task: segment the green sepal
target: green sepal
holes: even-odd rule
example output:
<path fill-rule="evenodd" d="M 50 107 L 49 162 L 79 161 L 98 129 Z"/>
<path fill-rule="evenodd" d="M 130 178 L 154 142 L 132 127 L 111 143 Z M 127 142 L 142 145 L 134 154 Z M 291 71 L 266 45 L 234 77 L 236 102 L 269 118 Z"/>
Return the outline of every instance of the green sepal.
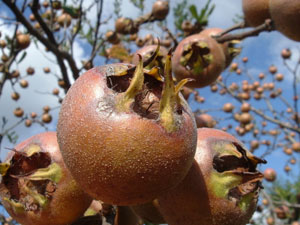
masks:
<path fill-rule="evenodd" d="M 229 191 L 233 188 L 238 186 L 242 181 L 242 177 L 238 175 L 234 175 L 234 174 L 228 171 L 229 172 L 226 171 L 222 173 L 219 173 L 213 170 L 210 179 L 209 186 L 213 191 L 216 196 L 216 197 L 221 198 L 227 199 Z"/>
<path fill-rule="evenodd" d="M 133 78 L 128 88 L 125 93 L 120 94 L 118 97 L 116 105 L 118 111 L 121 112 L 128 112 L 130 109 L 131 104 L 134 102 L 135 96 L 138 95 L 136 94 L 142 90 L 144 82 L 144 78 L 143 65 L 142 59 L 140 55 L 139 56 L 140 58 L 139 63 L 136 68 L 134 73 Z"/>
<path fill-rule="evenodd" d="M 177 130 L 177 128 L 174 114 L 177 101 L 174 82 L 172 77 L 171 66 L 171 56 L 169 53 L 166 58 L 165 69 L 164 68 L 165 76 L 165 80 L 163 89 L 162 94 L 162 96 L 159 107 L 160 117 L 160 122 L 163 127 L 168 131 L 166 132 L 172 132 Z"/>
<path fill-rule="evenodd" d="M 35 144 L 32 144 L 28 146 L 26 150 L 26 154 L 29 158 L 30 157 L 36 153 L 37 153 L 41 151 L 41 147 L 39 145 Z"/>
<path fill-rule="evenodd" d="M 30 175 L 26 177 L 27 179 L 32 180 L 50 180 L 57 184 L 60 180 L 62 177 L 62 170 L 60 166 L 56 163 L 52 163 L 51 165 L 46 168 L 42 168 L 37 170 L 37 171 Z"/>
<path fill-rule="evenodd" d="M 23 213 L 25 212 L 25 208 L 24 205 L 11 199 L 11 200 L 6 197 L 5 196 L 2 200 L 6 202 L 10 205 L 14 212 L 14 213 L 18 214 Z"/>
<path fill-rule="evenodd" d="M 48 204 L 49 203 L 48 199 L 44 196 L 40 194 L 36 191 L 32 190 L 25 185 L 24 184 L 23 189 L 29 196 L 31 196 L 34 200 L 40 207 L 45 208 Z"/>
<path fill-rule="evenodd" d="M 5 176 L 10 166 L 10 163 L 4 162 L 5 163 L 0 163 L 0 174 L 1 176 Z"/>

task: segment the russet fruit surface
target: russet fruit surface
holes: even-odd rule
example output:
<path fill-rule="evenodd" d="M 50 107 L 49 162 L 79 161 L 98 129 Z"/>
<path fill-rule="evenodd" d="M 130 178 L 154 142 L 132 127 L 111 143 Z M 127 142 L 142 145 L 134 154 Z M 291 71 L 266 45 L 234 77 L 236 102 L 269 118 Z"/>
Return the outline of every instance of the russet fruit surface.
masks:
<path fill-rule="evenodd" d="M 196 145 L 196 125 L 190 109 L 181 95 L 174 96 L 168 88 L 173 86 L 170 69 L 165 77 L 165 84 L 154 77 L 143 72 L 141 60 L 137 67 L 130 64 L 113 64 L 94 68 L 88 71 L 79 78 L 70 89 L 62 104 L 57 130 L 59 143 L 65 162 L 75 179 L 82 187 L 88 193 L 93 197 L 109 204 L 124 205 L 137 204 L 152 200 L 158 195 L 177 185 L 187 173 L 192 163 Z M 166 64 L 170 67 L 170 55 Z M 130 72 L 132 68 L 136 68 L 134 74 Z"/>
<path fill-rule="evenodd" d="M 236 138 L 229 134 L 220 130 L 205 128 L 199 128 L 198 135 L 197 149 L 193 165 L 188 174 L 185 178 L 177 187 L 158 197 L 159 209 L 166 221 L 170 225 L 244 225 L 248 223 L 256 208 L 259 187 L 263 175 L 256 170 L 256 164 L 264 161 L 257 158 L 245 149 L 241 143 Z"/>
<path fill-rule="evenodd" d="M 2 188 L 0 194 L 3 205 L 9 214 L 20 223 L 24 225 L 63 225 L 71 223 L 81 216 L 91 203 L 92 199 L 80 189 L 67 169 L 62 159 L 58 146 L 55 132 L 46 132 L 34 136 L 17 145 L 13 151 L 8 156 L 5 162 L 0 164 L 3 178 L 1 184 Z"/>
<path fill-rule="evenodd" d="M 139 53 L 142 57 L 144 61 L 151 57 L 156 50 L 157 46 L 155 45 L 149 45 L 139 49 L 134 55 L 132 59 L 132 64 L 137 65 L 139 61 L 139 57 L 138 55 Z M 161 68 L 163 68 L 164 63 L 164 59 L 167 54 L 168 54 L 168 50 L 164 47 L 160 47 L 159 53 L 158 54 L 156 58 L 152 63 L 154 65 L 148 65 L 151 66 L 158 66 Z"/>
<path fill-rule="evenodd" d="M 242 4 L 244 16 L 246 21 L 247 25 L 254 27 L 258 26 L 264 23 L 266 19 L 270 18 L 269 7 L 269 0 L 243 0 Z"/>
<path fill-rule="evenodd" d="M 273 21 L 274 21 L 276 30 L 277 30 L 289 38 L 296 41 L 300 41 L 300 31 L 299 27 L 300 19 L 300 1 L 298 0 L 291 0 L 287 1 L 281 0 L 269 0 L 270 8 L 270 14 Z"/>

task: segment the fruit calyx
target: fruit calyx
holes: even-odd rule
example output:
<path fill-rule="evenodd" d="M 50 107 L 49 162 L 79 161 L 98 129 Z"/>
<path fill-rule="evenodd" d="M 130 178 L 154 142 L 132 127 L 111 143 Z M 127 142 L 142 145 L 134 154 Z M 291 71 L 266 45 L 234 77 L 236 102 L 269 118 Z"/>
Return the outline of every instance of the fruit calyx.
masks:
<path fill-rule="evenodd" d="M 157 120 L 168 132 L 173 132 L 179 129 L 182 111 L 183 109 L 179 95 L 181 89 L 190 79 L 185 79 L 181 81 L 175 86 L 171 70 L 171 49 L 165 60 L 164 75 L 163 77 L 160 73 L 162 68 L 155 66 L 146 70 L 144 67 L 152 63 L 158 55 L 159 51 L 159 44 L 154 54 L 147 60 L 143 63 L 141 56 L 139 54 L 139 61 L 138 65 L 133 67 L 127 66 L 122 66 L 118 69 L 115 68 L 111 74 L 107 74 L 107 86 L 117 93 L 115 106 L 118 113 L 129 113 L 133 111 L 144 118 Z"/>
<path fill-rule="evenodd" d="M 238 40 L 231 40 L 233 41 L 229 41 L 228 44 L 228 52 L 231 59 L 235 58 L 235 57 L 241 53 L 241 47 L 238 47 L 236 46 L 242 42 Z"/>
<path fill-rule="evenodd" d="M 203 41 L 197 41 L 199 42 L 194 42 L 190 44 L 186 44 L 183 51 L 182 55 L 180 59 L 180 63 L 188 70 L 192 70 L 194 74 L 198 74 L 202 72 L 206 67 L 208 67 L 211 62 L 212 62 L 213 58 L 212 54 L 210 54 L 210 50 L 207 43 Z"/>
<path fill-rule="evenodd" d="M 257 199 L 257 195 L 260 188 L 262 188 L 261 181 L 263 178 L 263 174 L 256 170 L 256 165 L 262 163 L 266 163 L 266 161 L 257 157 L 253 155 L 248 151 L 243 148 L 239 143 L 227 141 L 222 141 L 214 142 L 213 139 L 210 142 L 210 147 L 214 149 L 216 153 L 213 158 L 213 169 L 215 170 L 212 174 L 212 181 L 211 185 L 212 185 L 217 196 L 222 197 L 235 202 L 240 206 L 247 204 L 247 199 L 251 199 L 253 196 Z M 217 186 L 213 184 L 214 180 L 223 184 L 226 188 L 222 190 Z M 251 195 L 251 198 L 247 198 Z"/>
<path fill-rule="evenodd" d="M 27 211 L 37 212 L 46 207 L 51 199 L 56 189 L 56 185 L 60 180 L 62 176 L 62 172 L 60 167 L 57 163 L 53 163 L 49 154 L 50 153 L 41 152 L 40 146 L 36 144 L 30 144 L 26 152 L 13 151 L 15 152 L 9 162 L 1 163 L 0 165 L 2 178 L 1 187 L 5 189 L 6 195 L 3 199 L 5 201 L 9 204 L 15 213 L 21 213 Z"/>

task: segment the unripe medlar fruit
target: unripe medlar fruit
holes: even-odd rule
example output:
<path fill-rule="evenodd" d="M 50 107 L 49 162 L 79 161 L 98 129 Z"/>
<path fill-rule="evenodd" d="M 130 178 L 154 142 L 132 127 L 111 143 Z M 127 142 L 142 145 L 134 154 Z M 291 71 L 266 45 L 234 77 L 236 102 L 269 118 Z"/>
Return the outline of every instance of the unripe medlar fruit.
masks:
<path fill-rule="evenodd" d="M 154 53 L 156 50 L 157 46 L 155 45 L 150 45 L 146 46 L 137 50 L 132 59 L 132 64 L 137 65 L 138 65 L 139 61 L 139 55 L 141 55 L 143 59 L 143 61 L 145 61 L 151 57 Z M 160 47 L 158 55 L 157 55 L 155 60 L 150 64 L 149 63 L 148 67 L 152 67 L 157 66 L 162 69 L 163 69 L 163 67 L 165 62 L 165 58 L 168 53 L 168 50 L 164 47 Z"/>
<path fill-rule="evenodd" d="M 196 125 L 191 111 L 179 91 L 184 81 L 175 88 L 171 72 L 170 54 L 167 55 L 164 73 L 164 83 L 157 69 L 143 69 L 142 58 L 137 66 L 129 64 L 112 64 L 94 68 L 86 72 L 78 78 L 69 90 L 62 104 L 57 128 L 59 145 L 66 164 L 72 172 L 74 178 L 89 195 L 110 204 L 123 205 L 140 204 L 151 200 L 160 194 L 177 185 L 187 173 L 192 163 L 196 145 Z M 154 53 L 158 54 L 159 48 Z"/>
<path fill-rule="evenodd" d="M 246 23 L 248 25 L 252 27 L 255 27 L 260 25 L 264 23 L 266 19 L 270 18 L 269 9 L 269 0 L 243 0 L 242 3 L 243 11 Z"/>
<path fill-rule="evenodd" d="M 291 53 L 292 54 L 290 49 L 286 48 L 287 49 L 283 49 L 281 52 L 281 55 L 283 59 L 289 59 L 291 57 Z"/>
<path fill-rule="evenodd" d="M 78 187 L 64 163 L 58 146 L 55 132 L 46 132 L 34 136 L 17 145 L 13 151 L 9 154 L 5 162 L 0 164 L 2 177 L 0 194 L 2 204 L 10 215 L 21 224 L 26 225 L 63 225 L 71 223 L 81 216 L 93 200 Z"/>
<path fill-rule="evenodd" d="M 256 168 L 258 163 L 265 163 L 265 161 L 256 157 L 246 150 L 242 143 L 231 135 L 223 131 L 209 128 L 200 128 L 198 131 L 197 149 L 193 165 L 188 174 L 182 182 L 174 188 L 158 197 L 159 209 L 166 222 L 170 225 L 233 225 L 244 225 L 248 223 L 256 208 L 258 196 L 258 192 L 261 186 L 261 180 L 263 176 Z"/>
<path fill-rule="evenodd" d="M 153 4 L 152 9 L 152 14 L 154 17 L 155 18 L 159 20 L 164 20 L 168 14 L 169 10 L 169 3 L 168 1 L 158 0 Z"/>
<path fill-rule="evenodd" d="M 182 40 L 179 44 L 175 50 L 172 60 L 172 65 L 176 79 L 179 81 L 186 78 L 190 78 L 194 80 L 187 84 L 188 87 L 197 88 L 204 87 L 214 82 L 218 77 L 223 70 L 224 70 L 226 61 L 224 53 L 222 49 L 219 45 L 213 38 L 208 35 L 199 33 L 199 34 L 192 35 Z"/>
<path fill-rule="evenodd" d="M 281 0 L 269 0 L 269 8 L 271 17 L 275 24 L 275 28 L 284 35 L 291 39 L 296 41 L 300 41 L 300 31 L 299 27 L 300 9 L 300 1 L 298 0 L 291 0 L 287 1 Z"/>
<path fill-rule="evenodd" d="M 14 115 L 17 117 L 22 117 L 24 114 L 24 112 L 22 108 L 18 107 L 14 110 Z"/>
<path fill-rule="evenodd" d="M 272 168 L 267 168 L 264 172 L 264 176 L 265 180 L 270 181 L 268 182 L 272 182 L 276 180 L 277 175 L 276 171 Z"/>
<path fill-rule="evenodd" d="M 121 17 L 117 19 L 115 23 L 115 29 L 117 33 L 124 34 L 133 34 L 137 32 L 138 30 L 138 28 L 134 25 L 134 21 L 132 19 L 123 17 Z"/>
<path fill-rule="evenodd" d="M 292 145 L 292 150 L 299 153 L 300 151 L 300 142 L 294 142 Z"/>
<path fill-rule="evenodd" d="M 64 13 L 58 17 L 57 20 L 57 21 L 61 27 L 65 27 L 63 26 L 69 27 L 71 24 L 72 18 L 68 13 Z"/>
<path fill-rule="evenodd" d="M 204 127 L 211 128 L 215 127 L 216 123 L 216 122 L 211 115 L 207 114 L 196 114 L 195 117 L 196 122 L 197 126 L 197 128 L 202 128 Z"/>
<path fill-rule="evenodd" d="M 233 111 L 234 107 L 235 106 L 231 103 L 225 103 L 223 106 L 223 111 L 227 113 L 231 113 Z"/>
<path fill-rule="evenodd" d="M 105 36 L 108 42 L 112 44 L 116 44 L 120 43 L 120 39 L 117 33 L 114 31 L 109 30 L 109 31 L 106 32 Z"/>
<path fill-rule="evenodd" d="M 21 49 L 25 49 L 29 46 L 31 41 L 30 40 L 30 35 L 28 34 L 18 34 L 16 37 L 16 39 L 17 47 Z"/>

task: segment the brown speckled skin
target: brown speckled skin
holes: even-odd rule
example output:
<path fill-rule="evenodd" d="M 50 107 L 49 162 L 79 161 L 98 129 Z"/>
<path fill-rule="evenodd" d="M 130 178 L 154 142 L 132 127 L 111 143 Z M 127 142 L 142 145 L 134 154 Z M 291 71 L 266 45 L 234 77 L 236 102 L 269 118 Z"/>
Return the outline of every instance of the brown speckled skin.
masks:
<path fill-rule="evenodd" d="M 236 138 L 223 131 L 209 128 L 200 128 L 198 131 L 198 137 L 197 148 L 195 158 L 193 165 L 185 179 L 175 188 L 163 195 L 158 197 L 160 211 L 168 224 L 171 225 L 244 225 L 248 223 L 256 207 L 256 201 L 254 200 L 246 213 L 242 212 L 236 205 L 235 202 L 215 197 L 211 191 L 207 189 L 207 185 L 212 168 L 213 152 L 208 150 L 206 147 L 206 139 L 214 138 L 241 143 Z"/>
<path fill-rule="evenodd" d="M 41 211 L 37 213 L 30 211 L 23 213 L 16 214 L 10 207 L 10 206 L 6 201 L 2 201 L 3 204 L 8 213 L 16 220 L 23 225 L 65 225 L 71 223 L 81 216 L 89 206 L 92 200 L 87 194 L 82 191 L 76 183 L 67 169 L 62 159 L 62 157 L 57 144 L 56 132 L 46 132 L 34 136 L 22 142 L 14 148 L 18 151 L 23 152 L 29 144 L 37 144 L 41 146 L 41 152 L 48 152 L 52 158 L 52 162 L 54 162 L 61 166 L 63 175 L 56 187 L 57 187 L 48 206 Z M 6 162 L 12 158 L 14 151 L 7 157 Z M 2 198 L 7 196 L 4 192 L 0 192 Z"/>
<path fill-rule="evenodd" d="M 223 51 L 219 44 L 215 40 L 209 36 L 200 34 L 195 34 L 188 37 L 182 40 L 176 48 L 172 58 L 172 66 L 173 72 L 177 80 L 179 81 L 186 78 L 191 78 L 195 81 L 188 82 L 186 86 L 194 88 L 199 88 L 204 87 L 214 82 L 221 73 L 225 68 L 226 59 Z M 180 63 L 180 59 L 182 55 L 185 44 L 189 44 L 200 41 L 205 42 L 210 50 L 210 55 L 212 53 L 213 59 L 207 67 L 199 74 L 194 74 L 193 71 L 188 70 Z"/>
<path fill-rule="evenodd" d="M 196 146 L 197 136 L 195 122 L 189 107 L 184 103 L 185 108 L 181 117 L 178 131 L 169 134 L 156 120 L 145 119 L 133 112 L 127 113 L 116 113 L 114 108 L 116 93 L 106 86 L 106 73 L 109 69 L 125 64 L 114 64 L 106 66 L 98 67 L 88 71 L 79 78 L 70 89 L 62 105 L 57 129 L 58 135 L 58 141 L 66 164 L 76 180 L 86 192 L 95 198 L 110 204 L 121 205 L 129 205 L 143 203 L 153 199 L 158 195 L 177 185 L 186 175 L 192 164 Z"/>
<path fill-rule="evenodd" d="M 300 41 L 300 1 L 298 0 L 291 0 L 287 1 L 279 0 L 270 0 L 270 11 L 271 17 L 274 21 L 276 29 L 283 34 L 289 38 L 296 41 Z"/>
<path fill-rule="evenodd" d="M 270 18 L 269 7 L 269 0 L 243 0 L 242 4 L 243 10 L 244 15 L 246 23 L 248 26 L 255 27 L 260 25 L 264 23 L 266 19 Z"/>

